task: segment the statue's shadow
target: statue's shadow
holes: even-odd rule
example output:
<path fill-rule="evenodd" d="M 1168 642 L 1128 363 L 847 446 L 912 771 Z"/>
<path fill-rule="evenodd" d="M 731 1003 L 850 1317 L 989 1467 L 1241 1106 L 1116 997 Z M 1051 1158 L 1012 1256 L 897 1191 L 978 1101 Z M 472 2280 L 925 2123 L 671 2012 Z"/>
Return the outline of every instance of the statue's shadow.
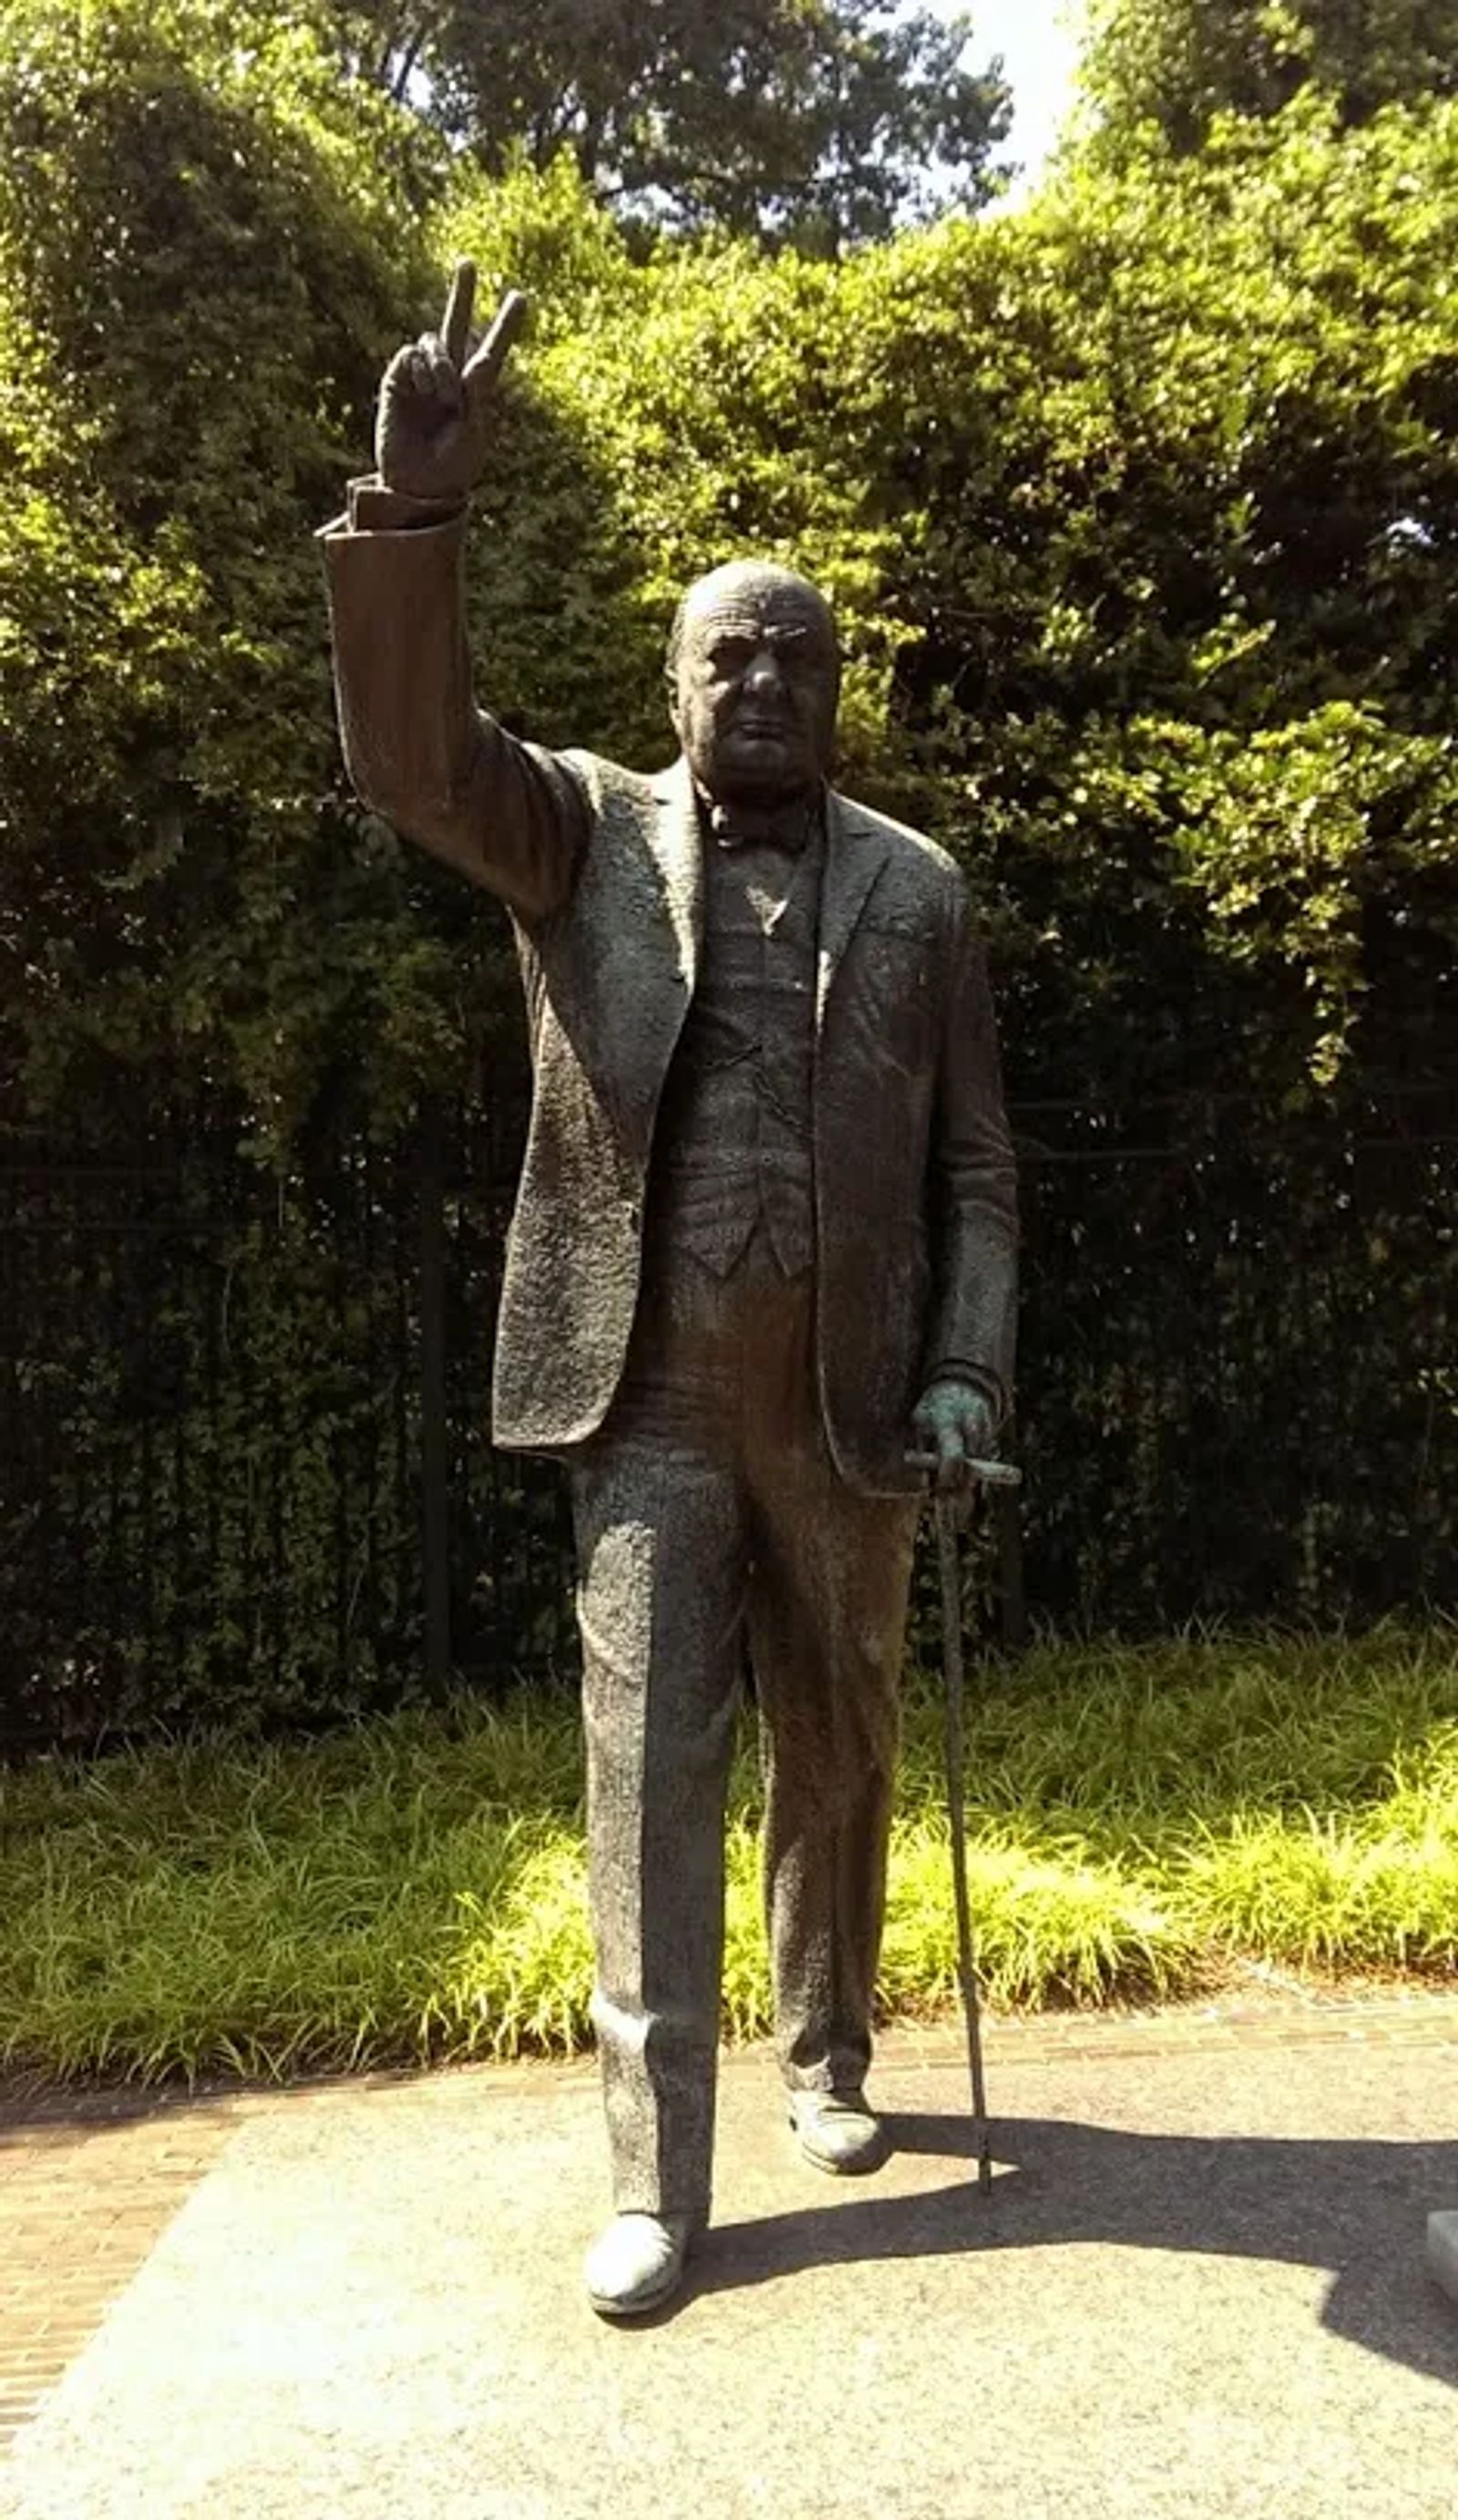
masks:
<path fill-rule="evenodd" d="M 1423 2257 L 1427 2214 L 1458 2200 L 1458 2142 L 1161 2136 L 1053 2119 L 998 2119 L 992 2134 L 996 2174 L 990 2193 L 982 2194 L 972 2174 L 976 2143 L 968 2117 L 906 2113 L 885 2119 L 894 2152 L 943 2158 L 959 2166 L 953 2179 L 932 2190 L 892 2196 L 859 2182 L 826 2203 L 711 2229 L 691 2270 L 693 2293 L 751 2286 L 817 2266 L 1093 2243 L 1326 2268 L 1332 2274 L 1322 2319 L 1330 2331 L 1425 2375 L 1458 2385 L 1458 2315 L 1429 2276 Z"/>

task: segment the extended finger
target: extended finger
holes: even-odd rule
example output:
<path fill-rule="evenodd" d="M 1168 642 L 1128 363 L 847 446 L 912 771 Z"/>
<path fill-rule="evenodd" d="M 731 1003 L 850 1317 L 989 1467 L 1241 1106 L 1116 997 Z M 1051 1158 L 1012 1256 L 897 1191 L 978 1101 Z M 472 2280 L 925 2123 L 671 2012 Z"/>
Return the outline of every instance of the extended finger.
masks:
<path fill-rule="evenodd" d="M 955 1493 L 966 1483 L 966 1453 L 961 1428 L 954 1419 L 941 1419 L 937 1429 L 937 1445 L 938 1461 L 937 1484 L 943 1493 Z"/>
<path fill-rule="evenodd" d="M 446 352 L 458 372 L 464 372 L 476 286 L 476 266 L 470 258 L 461 258 L 456 263 L 450 287 L 442 325 L 441 336 Z"/>
<path fill-rule="evenodd" d="M 528 301 L 522 292 L 512 290 L 504 296 L 488 333 L 464 368 L 464 376 L 468 391 L 474 396 L 490 388 L 499 375 L 513 343 L 519 335 L 527 313 Z"/>
<path fill-rule="evenodd" d="M 994 1438 L 991 1414 L 980 1401 L 974 1401 L 960 1415 L 958 1423 L 963 1452 L 969 1460 L 981 1457 L 994 1450 Z"/>

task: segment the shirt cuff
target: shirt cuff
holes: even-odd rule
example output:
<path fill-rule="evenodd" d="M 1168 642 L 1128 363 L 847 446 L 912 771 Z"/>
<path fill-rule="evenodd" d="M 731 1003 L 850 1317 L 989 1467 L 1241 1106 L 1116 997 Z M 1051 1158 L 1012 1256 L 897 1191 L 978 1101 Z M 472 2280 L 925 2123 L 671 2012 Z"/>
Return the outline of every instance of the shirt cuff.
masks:
<path fill-rule="evenodd" d="M 386 485 L 376 473 L 352 479 L 348 485 L 348 520 L 351 531 L 399 531 L 453 522 L 464 514 L 466 503 L 461 499 L 424 500 Z"/>

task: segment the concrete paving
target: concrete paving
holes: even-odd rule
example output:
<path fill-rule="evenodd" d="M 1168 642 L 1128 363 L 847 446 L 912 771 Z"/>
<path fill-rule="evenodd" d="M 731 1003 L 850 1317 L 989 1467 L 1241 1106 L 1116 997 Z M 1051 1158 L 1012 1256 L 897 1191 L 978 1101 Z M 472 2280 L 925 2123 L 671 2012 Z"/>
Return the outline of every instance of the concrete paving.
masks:
<path fill-rule="evenodd" d="M 1458 2506 L 1458 2313 L 1425 2263 L 1428 2213 L 1458 2205 L 1458 2002 L 1450 1998 L 1232 2021 L 1218 2013 L 994 2031 L 989 2056 L 997 2174 L 990 2200 L 973 2185 L 964 2055 L 952 2034 L 888 2041 L 874 2089 L 894 2117 L 895 2157 L 872 2181 L 831 2182 L 798 2162 L 764 2053 L 731 2056 L 724 2069 L 717 2216 L 684 2297 L 650 2325 L 620 2329 L 594 2320 L 580 2295 L 579 2253 L 606 2205 L 598 2103 L 591 2067 L 501 2069 L 205 2103 L 187 2196 L 159 2232 L 141 2218 L 138 2262 L 0 2459 L 4 2520 L 566 2520 L 600 2513 L 718 2520 L 933 2520 L 1259 2513 L 1279 2520 L 1451 2519 Z M 127 2129 L 83 2122 L 95 2210 L 124 2194 Z M 0 2156 L 59 2179 L 64 2120 L 0 2127 Z M 87 2187 L 75 2169 L 66 2228 L 85 2231 Z M 187 2110 L 166 2118 L 172 2163 L 187 2158 Z"/>

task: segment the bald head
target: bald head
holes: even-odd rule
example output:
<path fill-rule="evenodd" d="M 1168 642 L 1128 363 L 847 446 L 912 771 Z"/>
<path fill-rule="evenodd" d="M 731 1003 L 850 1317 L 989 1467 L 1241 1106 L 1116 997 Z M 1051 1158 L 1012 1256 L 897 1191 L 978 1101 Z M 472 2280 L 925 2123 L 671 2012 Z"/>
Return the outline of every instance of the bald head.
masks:
<path fill-rule="evenodd" d="M 817 616 L 838 658 L 838 638 L 830 606 L 809 579 L 777 563 L 753 560 L 727 562 L 692 583 L 679 602 L 670 634 L 666 662 L 671 680 L 676 672 L 687 628 L 698 613 L 737 602 L 756 608 L 776 598 L 802 608 L 807 616 Z"/>
<path fill-rule="evenodd" d="M 690 586 L 679 608 L 669 645 L 668 663 L 673 722 L 698 786 L 717 800 L 772 802 L 814 789 L 828 774 L 832 759 L 840 674 L 838 639 L 831 610 L 818 591 L 798 573 L 770 562 L 743 560 L 720 567 Z"/>

